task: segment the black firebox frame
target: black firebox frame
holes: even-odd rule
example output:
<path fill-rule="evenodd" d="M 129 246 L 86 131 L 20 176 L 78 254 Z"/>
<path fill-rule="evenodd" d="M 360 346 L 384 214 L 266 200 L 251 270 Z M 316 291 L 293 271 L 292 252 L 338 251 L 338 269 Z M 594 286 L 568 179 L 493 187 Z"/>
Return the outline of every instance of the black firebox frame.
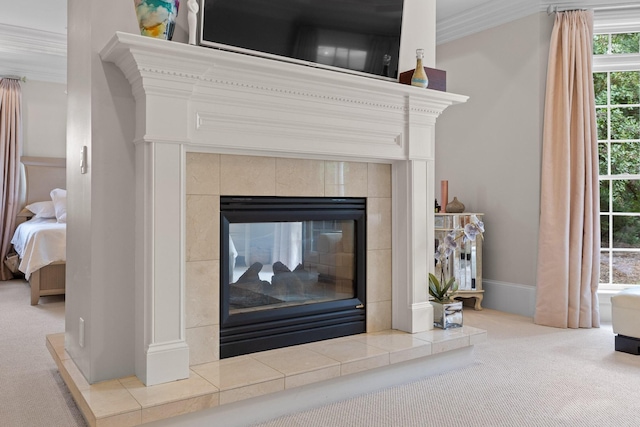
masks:
<path fill-rule="evenodd" d="M 361 333 L 366 331 L 365 289 L 366 285 L 366 198 L 273 197 L 267 196 L 252 197 L 232 196 L 220 196 L 220 359 L 234 356 Z M 230 281 L 228 265 L 229 255 L 229 225 L 233 223 L 310 221 L 311 220 L 354 220 L 356 268 L 355 275 L 355 298 L 250 312 L 229 314 L 229 285 Z"/>

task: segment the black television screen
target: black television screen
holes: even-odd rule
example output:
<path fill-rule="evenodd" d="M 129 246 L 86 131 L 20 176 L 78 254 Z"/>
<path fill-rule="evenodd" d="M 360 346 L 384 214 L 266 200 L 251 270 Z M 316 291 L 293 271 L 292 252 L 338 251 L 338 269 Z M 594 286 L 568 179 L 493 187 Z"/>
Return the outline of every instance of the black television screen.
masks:
<path fill-rule="evenodd" d="M 226 49 L 334 69 L 396 79 L 397 75 L 403 7 L 403 0 L 202 0 L 199 45 Z"/>

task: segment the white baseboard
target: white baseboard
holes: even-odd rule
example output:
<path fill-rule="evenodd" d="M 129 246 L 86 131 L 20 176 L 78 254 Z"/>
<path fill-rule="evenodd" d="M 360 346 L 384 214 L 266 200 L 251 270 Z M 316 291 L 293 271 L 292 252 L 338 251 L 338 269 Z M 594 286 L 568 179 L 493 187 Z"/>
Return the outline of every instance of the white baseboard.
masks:
<path fill-rule="evenodd" d="M 500 311 L 529 317 L 533 317 L 535 311 L 536 291 L 535 287 L 531 286 L 485 279 L 483 278 L 482 283 L 484 291 L 485 289 L 482 305 L 483 307 Z"/>
<path fill-rule="evenodd" d="M 536 294 L 536 287 L 512 283 L 483 279 L 483 288 L 485 291 L 482 306 L 487 308 L 528 317 L 533 317 L 535 312 Z M 598 293 L 600 312 L 600 321 L 606 323 L 611 323 L 611 296 L 617 292 L 613 291 L 599 291 Z"/>

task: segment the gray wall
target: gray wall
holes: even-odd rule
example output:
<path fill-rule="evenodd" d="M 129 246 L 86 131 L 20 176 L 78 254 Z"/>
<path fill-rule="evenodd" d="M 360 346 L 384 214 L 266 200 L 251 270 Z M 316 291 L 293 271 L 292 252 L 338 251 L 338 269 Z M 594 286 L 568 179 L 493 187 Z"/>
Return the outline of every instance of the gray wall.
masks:
<path fill-rule="evenodd" d="M 23 118 L 23 155 L 41 157 L 65 157 L 66 153 L 66 85 L 55 83 L 28 80 L 21 84 L 22 92 Z"/>
<path fill-rule="evenodd" d="M 117 30 L 134 33 L 138 30 L 133 2 L 122 0 L 107 3 L 94 0 L 68 0 L 68 53 L 67 166 L 68 210 L 67 241 L 65 348 L 90 383 L 134 374 L 134 270 L 134 148 L 133 142 L 135 110 L 129 84 L 119 69 L 100 60 L 98 53 Z M 88 147 L 88 173 L 80 174 L 80 153 L 83 146 Z M 80 317 L 85 321 L 84 347 L 80 345 Z"/>
<path fill-rule="evenodd" d="M 537 240 L 540 206 L 539 197 L 543 115 L 547 60 L 553 17 L 541 12 L 464 38 L 437 46 L 437 68 L 447 70 L 447 91 L 471 96 L 466 104 L 449 108 L 438 121 L 436 129 L 436 196 L 440 200 L 440 180 L 449 180 L 449 201 L 455 196 L 466 205 L 466 212 L 485 212 L 485 229 L 483 275 L 485 290 L 485 307 L 529 316 L 533 315 L 535 299 Z"/>

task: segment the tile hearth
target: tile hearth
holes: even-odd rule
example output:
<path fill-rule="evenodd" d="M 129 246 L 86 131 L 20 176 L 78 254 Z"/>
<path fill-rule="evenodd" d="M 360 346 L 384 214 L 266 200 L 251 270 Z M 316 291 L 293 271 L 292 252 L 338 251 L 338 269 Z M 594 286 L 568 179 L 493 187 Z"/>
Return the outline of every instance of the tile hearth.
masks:
<path fill-rule="evenodd" d="M 436 329 L 421 333 L 411 334 L 394 330 L 363 334 L 257 353 L 191 366 L 189 379 L 181 380 L 147 387 L 134 376 L 101 382 L 89 385 L 64 349 L 64 333 L 48 335 L 46 344 L 76 402 L 90 426 L 134 426 L 270 394 L 306 385 L 313 384 L 348 375 L 372 370 L 412 360 L 426 359 L 445 352 L 472 346 L 486 340 L 486 331 L 469 326 L 458 329 L 444 330 Z"/>

